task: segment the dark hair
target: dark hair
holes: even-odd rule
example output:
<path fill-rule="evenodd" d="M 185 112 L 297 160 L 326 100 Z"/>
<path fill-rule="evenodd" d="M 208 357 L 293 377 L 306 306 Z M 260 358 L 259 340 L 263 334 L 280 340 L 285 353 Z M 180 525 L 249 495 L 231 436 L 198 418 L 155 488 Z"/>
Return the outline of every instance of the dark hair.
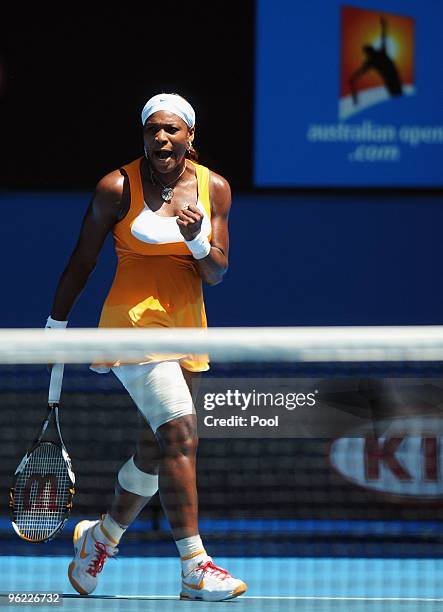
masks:
<path fill-rule="evenodd" d="M 190 145 L 190 149 L 187 149 L 185 156 L 187 158 L 194 162 L 198 163 L 199 155 L 191 143 Z M 172 94 L 177 96 L 181 98 L 187 102 L 189 104 L 188 100 L 182 96 L 182 95 L 175 92 L 171 92 Z"/>
<path fill-rule="evenodd" d="M 199 155 L 195 148 L 194 148 L 191 143 L 190 147 L 192 147 L 186 151 L 185 157 L 196 163 L 198 163 Z"/>

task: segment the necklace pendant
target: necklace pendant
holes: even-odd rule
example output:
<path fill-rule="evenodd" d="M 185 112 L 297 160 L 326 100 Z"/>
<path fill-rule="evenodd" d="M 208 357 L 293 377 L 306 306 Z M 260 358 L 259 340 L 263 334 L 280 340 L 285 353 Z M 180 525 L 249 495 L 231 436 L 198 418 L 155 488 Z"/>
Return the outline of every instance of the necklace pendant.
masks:
<path fill-rule="evenodd" d="M 169 201 L 172 199 L 173 195 L 173 189 L 172 189 L 168 187 L 164 187 L 161 193 L 161 198 L 165 201 Z"/>

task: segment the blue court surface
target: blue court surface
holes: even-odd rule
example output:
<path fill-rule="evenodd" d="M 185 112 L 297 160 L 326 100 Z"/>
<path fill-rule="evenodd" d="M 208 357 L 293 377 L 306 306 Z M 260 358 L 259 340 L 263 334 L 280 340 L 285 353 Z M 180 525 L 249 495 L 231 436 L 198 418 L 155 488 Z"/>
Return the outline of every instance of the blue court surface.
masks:
<path fill-rule="evenodd" d="M 199 612 L 224 606 L 239 612 L 244 609 L 252 610 L 309 612 L 338 611 L 348 612 L 385 611 L 435 611 L 443 609 L 443 560 L 429 559 L 267 558 L 217 558 L 217 563 L 248 583 L 248 595 L 227 602 L 215 603 L 180 601 L 178 595 L 180 587 L 178 559 L 169 557 L 125 558 L 123 549 L 119 558 L 108 562 L 100 578 L 99 586 L 91 597 L 77 597 L 67 578 L 67 567 L 72 557 L 0 556 L 0 605 L 14 609 L 35 609 L 36 605 L 9 604 L 7 594 L 11 592 L 49 592 L 64 593 L 63 610 L 188 610 L 194 607 Z M 58 609 L 55 605 L 39 605 L 38 609 Z"/>

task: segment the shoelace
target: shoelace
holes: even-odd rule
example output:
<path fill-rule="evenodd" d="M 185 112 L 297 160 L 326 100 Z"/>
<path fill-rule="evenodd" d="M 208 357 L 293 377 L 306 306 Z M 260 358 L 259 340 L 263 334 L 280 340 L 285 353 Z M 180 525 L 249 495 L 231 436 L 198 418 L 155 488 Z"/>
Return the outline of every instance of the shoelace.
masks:
<path fill-rule="evenodd" d="M 215 565 L 212 561 L 213 560 L 209 560 L 204 563 L 200 565 L 198 565 L 196 569 L 200 570 L 203 572 L 208 571 L 213 574 L 218 575 L 216 574 L 220 574 L 220 579 L 223 580 L 228 577 L 230 576 L 229 572 L 226 570 Z"/>
<path fill-rule="evenodd" d="M 92 576 L 95 577 L 102 571 L 105 562 L 107 558 L 114 558 L 114 556 L 118 551 L 118 549 L 114 549 L 109 553 L 105 544 L 96 541 L 95 546 L 97 554 L 91 561 L 90 565 L 86 571 Z"/>

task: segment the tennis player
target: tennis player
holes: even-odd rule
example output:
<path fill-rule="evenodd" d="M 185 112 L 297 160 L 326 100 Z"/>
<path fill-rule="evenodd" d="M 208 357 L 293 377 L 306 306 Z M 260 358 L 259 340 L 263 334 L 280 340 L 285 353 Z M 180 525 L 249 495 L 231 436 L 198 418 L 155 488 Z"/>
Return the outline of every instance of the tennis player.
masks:
<path fill-rule="evenodd" d="M 115 278 L 102 310 L 99 326 L 108 328 L 187 327 L 207 327 L 201 281 L 214 285 L 220 282 L 228 266 L 228 216 L 231 204 L 230 186 L 226 180 L 198 163 L 193 143 L 195 131 L 195 112 L 187 101 L 177 94 L 159 94 L 148 100 L 142 111 L 144 156 L 105 176 L 98 184 L 82 225 L 79 239 L 59 282 L 47 327 L 66 327 L 69 313 L 91 274 L 107 234 L 112 230 L 118 262 Z M 93 593 L 106 560 L 117 553 L 117 545 L 128 527 L 158 490 L 181 559 L 182 577 L 181 599 L 218 601 L 236 597 L 246 591 L 246 584 L 215 564 L 206 551 L 199 534 L 196 478 L 197 425 L 190 389 L 193 379 L 209 368 L 207 355 L 152 355 L 137 364 L 92 364 L 92 369 L 99 372 L 113 371 L 131 396 L 144 418 L 135 453 L 119 470 L 112 504 L 101 520 L 79 522 L 74 531 L 75 554 L 68 571 L 71 584 L 82 595 Z"/>

